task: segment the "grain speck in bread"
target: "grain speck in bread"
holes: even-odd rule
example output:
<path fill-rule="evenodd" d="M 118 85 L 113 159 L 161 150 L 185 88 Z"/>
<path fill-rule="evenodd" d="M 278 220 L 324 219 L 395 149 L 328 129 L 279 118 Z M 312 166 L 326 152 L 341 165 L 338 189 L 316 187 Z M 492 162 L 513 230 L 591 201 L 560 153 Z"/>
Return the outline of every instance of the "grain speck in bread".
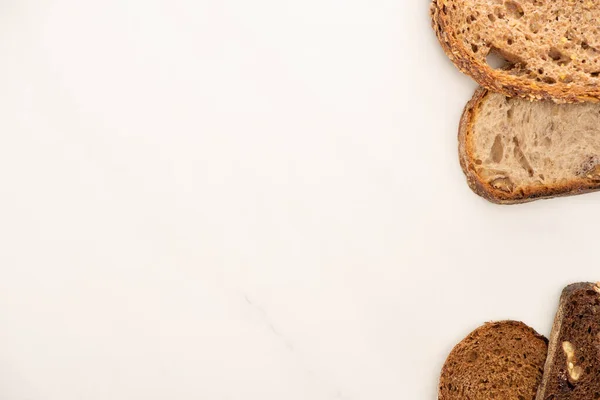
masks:
<path fill-rule="evenodd" d="M 479 400 L 500 399 L 533 400 L 542 377 L 542 372 L 547 352 L 547 340 L 525 324 L 514 321 L 502 321 L 485 324 L 471 333 L 452 350 L 443 367 L 439 385 L 439 400 Z"/>
<path fill-rule="evenodd" d="M 551 99 L 558 102 L 598 101 L 600 97 L 600 32 L 598 26 L 600 19 L 600 5 L 594 0 L 433 0 L 431 7 L 431 12 L 434 29 L 445 51 L 458 68 L 475 79 L 482 86 L 507 95 L 543 99 Z M 504 58 L 507 64 L 505 68 L 496 68 L 487 61 L 491 53 Z"/>
<path fill-rule="evenodd" d="M 558 104 L 548 101 L 533 102 L 518 98 L 511 98 L 479 88 L 464 110 L 459 131 L 459 152 L 461 165 L 471 188 L 480 195 L 493 202 L 505 204 L 528 202 L 536 199 L 584 193 L 600 189 L 600 105 L 595 103 Z"/>
<path fill-rule="evenodd" d="M 551 334 L 547 360 L 545 366 L 543 379 L 536 398 L 538 400 L 575 400 L 600 399 L 600 288 L 593 283 L 576 283 L 566 287 L 563 291 Z"/>

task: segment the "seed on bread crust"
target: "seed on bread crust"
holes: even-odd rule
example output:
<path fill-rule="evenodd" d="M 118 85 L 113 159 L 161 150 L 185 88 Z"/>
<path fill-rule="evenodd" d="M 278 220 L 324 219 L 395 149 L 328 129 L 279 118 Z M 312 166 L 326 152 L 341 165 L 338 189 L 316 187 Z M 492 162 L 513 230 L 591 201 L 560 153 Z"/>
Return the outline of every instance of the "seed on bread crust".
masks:
<path fill-rule="evenodd" d="M 591 180 L 596 181 L 600 181 L 600 165 L 596 165 L 590 170 L 586 173 L 586 177 Z"/>

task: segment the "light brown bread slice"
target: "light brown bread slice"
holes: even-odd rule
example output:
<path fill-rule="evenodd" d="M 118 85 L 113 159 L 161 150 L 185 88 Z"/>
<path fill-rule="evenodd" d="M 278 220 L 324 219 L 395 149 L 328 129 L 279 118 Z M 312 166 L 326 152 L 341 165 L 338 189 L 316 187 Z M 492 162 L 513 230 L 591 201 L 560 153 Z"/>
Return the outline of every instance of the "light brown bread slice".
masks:
<path fill-rule="evenodd" d="M 545 366 L 543 378 L 536 399 L 541 400 L 591 400 L 600 398 L 600 288 L 590 283 L 580 283 L 571 285 L 564 289 L 552 330 L 547 360 Z"/>
<path fill-rule="evenodd" d="M 543 99 L 550 99 L 560 102 L 598 101 L 600 97 L 600 4 L 595 0 L 433 0 L 431 11 L 434 29 L 445 51 L 458 68 L 475 79 L 482 86 L 507 95 Z M 488 61 L 490 53 L 504 58 L 508 65 L 502 68 L 494 68 Z"/>
<path fill-rule="evenodd" d="M 512 321 L 503 321 L 485 324 L 471 333 L 452 350 L 443 367 L 439 384 L 439 400 L 483 400 L 496 399 L 533 400 L 542 378 L 542 373 L 547 351 L 547 339 L 537 333 L 531 328 L 520 322 Z"/>
<path fill-rule="evenodd" d="M 542 198 L 579 194 L 600 189 L 600 104 L 591 103 L 569 104 L 556 104 L 549 101 L 531 102 L 525 99 L 511 98 L 479 88 L 465 108 L 459 130 L 459 153 L 461 165 L 471 188 L 478 194 L 492 202 L 504 204 L 522 203 Z"/>

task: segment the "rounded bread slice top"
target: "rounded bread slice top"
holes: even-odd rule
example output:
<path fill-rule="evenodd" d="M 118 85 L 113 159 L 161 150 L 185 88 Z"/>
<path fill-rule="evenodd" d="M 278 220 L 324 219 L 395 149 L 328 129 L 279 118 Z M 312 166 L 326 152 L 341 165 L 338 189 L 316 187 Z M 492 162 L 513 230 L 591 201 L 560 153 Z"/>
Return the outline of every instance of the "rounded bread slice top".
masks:
<path fill-rule="evenodd" d="M 439 384 L 439 400 L 477 400 L 502 399 L 531 400 L 535 398 L 537 389 L 542 379 L 542 375 L 547 352 L 548 340 L 520 321 L 502 321 L 487 323 L 471 333 L 453 349 L 443 366 Z"/>

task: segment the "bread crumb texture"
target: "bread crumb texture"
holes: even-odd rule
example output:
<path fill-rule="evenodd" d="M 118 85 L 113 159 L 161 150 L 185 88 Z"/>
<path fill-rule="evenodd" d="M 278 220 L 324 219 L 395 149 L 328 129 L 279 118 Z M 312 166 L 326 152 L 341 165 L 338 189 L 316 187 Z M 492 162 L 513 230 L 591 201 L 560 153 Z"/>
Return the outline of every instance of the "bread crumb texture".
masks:
<path fill-rule="evenodd" d="M 489 186 L 491 190 L 502 192 L 507 196 L 517 196 L 545 188 L 559 188 L 572 189 L 574 184 L 587 188 L 600 185 L 600 105 L 591 103 L 567 104 L 557 104 L 547 101 L 535 102 L 488 92 L 475 114 L 467 140 L 468 151 L 470 158 L 470 169 L 475 171 L 482 183 Z"/>
<path fill-rule="evenodd" d="M 502 399 L 534 400 L 541 378 L 547 350 L 547 341 L 533 330 L 520 322 L 510 321 L 487 323 L 473 332 L 453 349 L 444 366 L 440 380 L 439 400 L 462 400 L 466 399 L 477 400 Z"/>

